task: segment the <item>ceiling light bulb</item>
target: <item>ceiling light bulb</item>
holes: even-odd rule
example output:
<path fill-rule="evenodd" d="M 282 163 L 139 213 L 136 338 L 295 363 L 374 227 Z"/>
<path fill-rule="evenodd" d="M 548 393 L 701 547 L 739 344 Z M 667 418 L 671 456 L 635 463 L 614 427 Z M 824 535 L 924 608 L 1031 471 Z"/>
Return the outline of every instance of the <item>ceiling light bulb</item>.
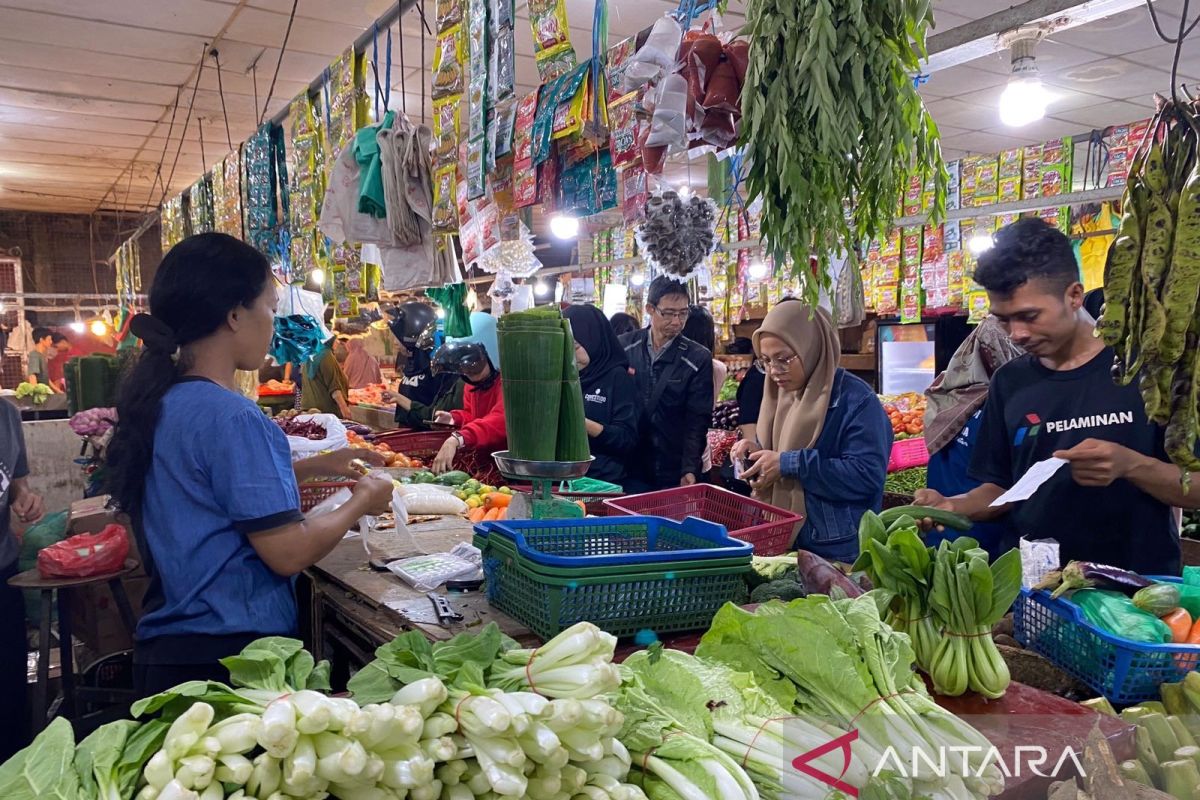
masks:
<path fill-rule="evenodd" d="M 691 196 L 692 190 L 689 184 L 684 184 L 679 187 L 678 193 L 681 199 L 687 199 Z"/>
<path fill-rule="evenodd" d="M 1020 127 L 1044 118 L 1049 96 L 1042 83 L 1036 62 L 1034 50 L 1040 37 L 1038 33 L 1030 34 L 1019 33 L 1010 45 L 1012 71 L 1008 83 L 999 99 L 999 114 L 1002 124 L 1011 127 Z"/>
<path fill-rule="evenodd" d="M 994 244 L 992 236 L 988 234 L 976 234 L 967 243 L 968 249 L 972 255 L 977 256 L 991 248 Z"/>
<path fill-rule="evenodd" d="M 642 273 L 639 272 L 632 275 L 631 280 L 631 285 L 640 287 L 644 285 L 646 281 L 646 276 Z"/>
<path fill-rule="evenodd" d="M 92 334 L 98 337 L 101 337 L 107 334 L 108 330 L 107 324 L 101 320 L 96 320 L 91 323 L 90 330 Z"/>
<path fill-rule="evenodd" d="M 323 269 L 317 268 L 310 273 L 311 280 L 317 285 L 323 285 L 325 280 L 325 273 Z"/>
<path fill-rule="evenodd" d="M 550 219 L 550 229 L 552 234 L 557 238 L 561 240 L 567 240 L 575 238 L 578 234 L 579 230 L 579 220 L 573 216 L 565 215 L 556 215 Z"/>
<path fill-rule="evenodd" d="M 543 281 L 539 279 L 534 286 L 534 292 L 536 296 L 543 297 L 549 293 L 549 286 Z"/>
<path fill-rule="evenodd" d="M 86 329 L 85 324 L 81 321 L 77 320 L 69 324 L 69 329 L 73 332 L 79 334 L 84 333 Z"/>
<path fill-rule="evenodd" d="M 756 260 L 750 264 L 748 271 L 749 277 L 755 280 L 760 280 L 767 276 L 768 270 L 767 266 L 762 260 Z"/>

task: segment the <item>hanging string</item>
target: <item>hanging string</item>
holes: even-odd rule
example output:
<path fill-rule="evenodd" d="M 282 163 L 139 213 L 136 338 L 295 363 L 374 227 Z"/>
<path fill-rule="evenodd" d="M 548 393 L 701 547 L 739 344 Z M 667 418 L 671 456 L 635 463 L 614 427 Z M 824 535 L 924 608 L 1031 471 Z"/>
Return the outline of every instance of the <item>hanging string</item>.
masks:
<path fill-rule="evenodd" d="M 378 41 L 379 31 L 378 24 L 376 24 L 372 40 L 372 68 L 374 76 L 374 97 L 376 121 L 381 121 L 385 112 L 390 110 L 390 77 L 392 61 L 392 34 L 390 26 L 387 28 L 386 57 L 382 78 L 378 56 Z"/>
<path fill-rule="evenodd" d="M 232 153 L 233 149 L 225 97 L 223 91 L 222 71 L 219 59 L 219 52 L 215 47 L 210 51 L 214 59 L 217 73 L 218 87 L 228 147 Z"/>
<path fill-rule="evenodd" d="M 182 84 L 177 89 L 170 122 L 166 138 L 165 138 L 162 152 L 156 168 L 155 178 L 152 182 L 146 201 L 143 205 L 144 208 L 150 208 L 155 188 L 161 180 L 162 176 L 162 168 L 165 162 L 166 153 L 173 130 L 182 90 Z M 132 174 L 132 163 L 130 167 Z"/>
<path fill-rule="evenodd" d="M 186 118 L 170 173 L 166 182 L 163 187 L 163 192 L 158 203 L 160 207 L 165 200 L 171 185 L 190 123 L 197 93 L 204 66 L 206 53 L 202 53 L 194 84 Z"/>
<path fill-rule="evenodd" d="M 202 171 L 207 171 L 208 165 L 206 154 L 203 130 L 203 118 L 198 116 L 199 143 L 201 151 L 202 165 Z"/>
<path fill-rule="evenodd" d="M 285 54 L 296 14 L 299 0 L 293 0 L 292 6 L 276 66 L 268 92 L 266 99 L 262 107 L 259 118 L 259 126 L 263 123 L 276 83 L 280 70 L 283 58 Z"/>
<path fill-rule="evenodd" d="M 402 11 L 397 16 L 397 33 L 399 40 L 401 75 L 401 104 L 403 113 L 407 116 L 407 106 L 406 101 L 407 97 L 406 86 L 406 71 L 404 51 L 403 28 L 403 16 Z M 403 0 L 398 0 L 397 6 L 401 8 Z"/>
<path fill-rule="evenodd" d="M 417 8 L 424 28 L 421 38 L 421 108 L 422 122 L 428 119 L 426 115 L 426 94 L 425 90 L 426 82 L 426 39 L 429 34 L 429 28 L 425 14 L 425 0 L 421 0 Z"/>
<path fill-rule="evenodd" d="M 254 93 L 254 108 L 256 112 L 259 107 L 259 101 L 257 85 L 257 59 L 254 64 L 252 64 L 251 69 Z"/>

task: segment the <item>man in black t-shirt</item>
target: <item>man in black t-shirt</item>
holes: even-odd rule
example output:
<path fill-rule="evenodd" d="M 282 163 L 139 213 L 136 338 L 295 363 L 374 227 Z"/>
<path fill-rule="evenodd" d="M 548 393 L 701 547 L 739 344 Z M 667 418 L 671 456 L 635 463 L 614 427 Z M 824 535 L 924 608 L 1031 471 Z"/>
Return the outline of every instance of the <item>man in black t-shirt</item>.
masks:
<path fill-rule="evenodd" d="M 916 503 L 950 509 L 982 522 L 1008 514 L 1017 534 L 1032 539 L 1057 539 L 1062 560 L 1090 560 L 1150 574 L 1179 574 L 1181 566 L 1179 536 L 1171 506 L 1200 507 L 1200 492 L 1182 493 L 1179 469 L 1166 461 L 1162 428 L 1147 419 L 1136 379 L 1122 388 L 1110 376 L 1115 353 L 1094 336 L 1093 320 L 1082 309 L 1084 294 L 1073 249 L 1067 237 L 1038 218 L 1023 218 L 995 233 L 994 246 L 980 256 L 974 279 L 988 291 L 992 311 L 1014 342 L 1028 353 L 1004 366 L 994 375 L 968 475 L 983 483 L 969 493 L 947 499 L 931 489 L 917 492 Z M 1054 455 L 1069 462 L 1025 501 L 993 509 L 990 504 L 1027 472 L 1030 466 Z"/>

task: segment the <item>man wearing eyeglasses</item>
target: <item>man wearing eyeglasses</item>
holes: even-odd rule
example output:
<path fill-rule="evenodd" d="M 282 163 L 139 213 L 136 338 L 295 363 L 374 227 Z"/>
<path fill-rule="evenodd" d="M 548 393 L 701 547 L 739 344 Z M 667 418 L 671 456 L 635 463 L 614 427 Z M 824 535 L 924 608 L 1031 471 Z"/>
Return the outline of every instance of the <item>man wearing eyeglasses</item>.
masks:
<path fill-rule="evenodd" d="M 627 479 L 625 489 L 638 491 L 694 484 L 701 473 L 703 452 L 713 407 L 712 355 L 708 349 L 682 335 L 689 310 L 689 297 L 686 285 L 664 275 L 651 282 L 648 290 L 646 310 L 651 326 L 620 337 L 645 407 L 637 463 L 631 465 L 631 474 L 639 477 Z"/>

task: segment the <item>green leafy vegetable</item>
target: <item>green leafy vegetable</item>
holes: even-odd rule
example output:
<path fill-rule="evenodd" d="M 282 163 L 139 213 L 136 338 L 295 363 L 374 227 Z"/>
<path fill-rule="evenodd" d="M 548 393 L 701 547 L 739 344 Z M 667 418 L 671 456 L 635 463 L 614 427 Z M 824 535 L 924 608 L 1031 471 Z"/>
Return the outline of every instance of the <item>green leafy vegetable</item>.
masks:
<path fill-rule="evenodd" d="M 935 194 L 934 218 L 942 215 L 948 176 L 941 157 L 937 126 L 924 107 L 911 76 L 919 73 L 926 54 L 925 37 L 934 20 L 929 2 L 802 0 L 785 4 L 770 0 L 750 0 L 745 10 L 751 47 L 742 97 L 742 139 L 750 166 L 745 180 L 751 197 L 763 199 L 762 234 L 781 266 L 790 255 L 793 273 L 807 277 L 810 254 L 820 260 L 819 281 L 806 280 L 806 298 L 816 306 L 820 285 L 828 285 L 830 255 L 886 232 L 895 216 L 899 199 L 911 173 L 933 182 Z"/>
<path fill-rule="evenodd" d="M 87 796 L 81 790 L 80 781 L 74 765 L 75 745 L 73 729 L 69 721 L 60 717 L 51 722 L 29 745 L 0 766 L 0 796 L 6 800 L 86 800 Z"/>

